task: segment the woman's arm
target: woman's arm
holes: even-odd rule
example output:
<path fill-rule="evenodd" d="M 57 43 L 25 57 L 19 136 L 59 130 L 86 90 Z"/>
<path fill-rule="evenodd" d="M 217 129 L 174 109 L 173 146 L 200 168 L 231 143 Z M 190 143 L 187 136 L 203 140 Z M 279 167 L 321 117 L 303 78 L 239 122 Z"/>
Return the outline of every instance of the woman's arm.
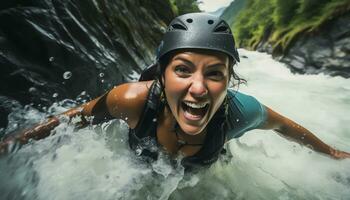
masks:
<path fill-rule="evenodd" d="M 59 120 L 60 116 L 66 116 L 70 118 L 74 118 L 73 117 L 81 114 L 81 111 L 84 106 L 83 104 L 82 106 L 75 108 L 69 110 L 57 116 L 55 116 L 48 118 L 45 122 L 38 124 L 35 125 L 30 128 L 29 128 L 15 132 L 5 136 L 1 142 L 0 143 L 0 154 L 5 153 L 7 152 L 8 148 L 8 146 L 14 143 L 17 143 L 21 145 L 28 143 L 29 140 L 32 139 L 38 140 L 48 136 L 53 129 L 60 124 Z M 82 115 L 82 122 L 85 122 L 85 119 Z"/>
<path fill-rule="evenodd" d="M 295 122 L 279 114 L 266 106 L 267 114 L 267 120 L 262 129 L 272 129 L 279 133 L 280 135 L 304 145 L 316 151 L 329 155 L 335 159 L 339 159 L 350 158 L 350 153 L 342 151 L 337 150 L 328 145 L 315 136 L 315 135 L 305 128 L 301 126 Z"/>
<path fill-rule="evenodd" d="M 149 88 L 153 81 L 149 81 L 147 82 L 127 83 L 116 87 L 107 93 L 89 102 L 55 116 L 49 118 L 44 122 L 33 126 L 33 127 L 19 131 L 13 134 L 6 135 L 0 143 L 0 153 L 6 153 L 10 144 L 17 143 L 21 145 L 28 143 L 31 138 L 36 140 L 44 138 L 50 135 L 51 130 L 60 124 L 60 118 L 68 117 L 70 120 L 75 117 L 80 117 L 81 121 L 77 124 L 80 128 L 90 123 L 98 123 L 106 119 L 115 118 L 125 120 L 131 128 L 135 127 L 137 123 L 148 93 Z M 85 119 L 89 116 L 93 118 L 92 122 Z"/>
<path fill-rule="evenodd" d="M 55 116 L 49 117 L 44 123 L 39 123 L 29 128 L 17 131 L 8 135 L 5 135 L 0 144 L 0 153 L 6 153 L 8 149 L 8 146 L 14 143 L 17 143 L 21 145 L 27 144 L 29 140 L 32 139 L 38 140 L 49 136 L 51 132 L 54 128 L 60 124 L 60 119 L 65 118 L 69 118 L 69 120 L 75 117 L 80 117 L 81 121 L 77 124 L 79 128 L 89 124 L 85 117 L 92 115 L 92 111 L 95 106 L 103 96 L 101 96 L 87 103 L 81 105 L 75 108 L 70 109 L 67 111 Z"/>

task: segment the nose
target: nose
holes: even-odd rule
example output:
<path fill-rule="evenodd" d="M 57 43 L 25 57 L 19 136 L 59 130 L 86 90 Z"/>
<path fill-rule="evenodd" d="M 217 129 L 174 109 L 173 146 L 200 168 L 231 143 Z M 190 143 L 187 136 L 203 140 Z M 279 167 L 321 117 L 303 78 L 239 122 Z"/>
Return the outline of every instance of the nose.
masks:
<path fill-rule="evenodd" d="M 208 94 L 208 90 L 206 85 L 205 82 L 203 75 L 194 75 L 192 79 L 192 81 L 191 85 L 189 89 L 189 93 L 194 97 L 204 97 Z"/>

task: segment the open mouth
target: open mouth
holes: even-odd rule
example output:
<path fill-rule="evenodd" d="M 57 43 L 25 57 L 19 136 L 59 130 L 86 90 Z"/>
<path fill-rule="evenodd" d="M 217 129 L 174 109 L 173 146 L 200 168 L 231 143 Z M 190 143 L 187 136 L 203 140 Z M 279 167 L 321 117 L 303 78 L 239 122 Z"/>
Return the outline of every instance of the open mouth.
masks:
<path fill-rule="evenodd" d="M 199 120 L 203 118 L 207 112 L 209 107 L 209 102 L 201 103 L 197 103 L 185 101 L 184 100 L 181 104 L 183 111 L 184 109 L 184 114 L 187 119 L 192 120 Z"/>

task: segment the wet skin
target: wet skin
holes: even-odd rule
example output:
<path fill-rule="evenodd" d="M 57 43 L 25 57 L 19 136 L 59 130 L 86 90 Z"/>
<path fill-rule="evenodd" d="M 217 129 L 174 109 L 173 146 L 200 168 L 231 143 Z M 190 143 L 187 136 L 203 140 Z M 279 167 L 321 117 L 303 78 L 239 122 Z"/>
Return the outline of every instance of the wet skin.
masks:
<path fill-rule="evenodd" d="M 180 52 L 172 57 L 165 71 L 163 78 L 164 90 L 169 107 L 173 116 L 180 127 L 183 133 L 190 135 L 196 135 L 202 133 L 209 122 L 224 100 L 227 93 L 228 83 L 229 82 L 228 57 L 222 53 L 210 52 L 212 53 L 194 52 Z M 197 108 L 203 106 L 207 105 L 203 108 Z M 191 104 L 194 108 L 190 109 Z"/>
<path fill-rule="evenodd" d="M 228 63 L 228 59 L 224 54 L 205 51 L 196 51 L 194 52 L 178 52 L 171 57 L 170 61 L 165 70 L 162 80 L 165 86 L 164 90 L 168 104 L 158 118 L 157 137 L 159 144 L 165 148 L 167 152 L 174 155 L 180 153 L 186 156 L 190 156 L 199 151 L 202 146 L 193 146 L 187 145 L 180 148 L 178 142 L 178 138 L 192 144 L 203 144 L 205 138 L 207 125 L 224 100 L 227 90 L 229 80 Z M 135 128 L 142 114 L 145 103 L 151 86 L 153 81 L 148 81 L 122 84 L 116 87 L 109 92 L 105 101 L 99 109 L 98 113 L 107 115 L 111 115 L 116 118 L 125 120 L 130 128 Z M 259 129 L 270 129 L 287 138 L 309 147 L 316 151 L 330 156 L 335 159 L 339 159 L 350 158 L 350 153 L 338 150 L 328 145 L 319 139 L 311 132 L 300 125 L 265 106 L 267 113 L 267 118 L 265 124 Z M 50 117 L 45 123 L 36 125 L 29 129 L 22 130 L 5 138 L 0 144 L 0 155 L 8 151 L 8 146 L 14 142 L 27 143 L 30 138 L 39 139 L 48 136 L 51 130 L 59 124 L 59 117 Z M 75 116 L 80 115 L 82 119 L 82 124 L 88 124 L 84 117 L 94 115 L 92 111 L 102 97 L 102 96 L 76 108 L 73 108 L 61 114 L 71 118 Z M 179 136 L 176 137 L 174 127 L 177 122 L 181 128 L 177 132 Z"/>

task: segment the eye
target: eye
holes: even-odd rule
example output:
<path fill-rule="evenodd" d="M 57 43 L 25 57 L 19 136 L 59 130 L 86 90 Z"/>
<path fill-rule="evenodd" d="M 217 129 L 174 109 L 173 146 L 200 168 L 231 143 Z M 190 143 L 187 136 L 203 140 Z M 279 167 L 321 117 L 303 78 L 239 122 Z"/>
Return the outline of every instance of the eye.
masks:
<path fill-rule="evenodd" d="M 224 73 L 222 71 L 218 71 L 214 70 L 216 71 L 211 71 L 207 73 L 207 75 L 210 79 L 218 81 L 222 80 L 224 77 Z"/>
<path fill-rule="evenodd" d="M 177 65 L 179 66 L 176 66 L 174 70 L 176 74 L 180 75 L 181 76 L 185 76 L 190 74 L 191 73 L 189 68 L 187 66 L 181 65 Z"/>

